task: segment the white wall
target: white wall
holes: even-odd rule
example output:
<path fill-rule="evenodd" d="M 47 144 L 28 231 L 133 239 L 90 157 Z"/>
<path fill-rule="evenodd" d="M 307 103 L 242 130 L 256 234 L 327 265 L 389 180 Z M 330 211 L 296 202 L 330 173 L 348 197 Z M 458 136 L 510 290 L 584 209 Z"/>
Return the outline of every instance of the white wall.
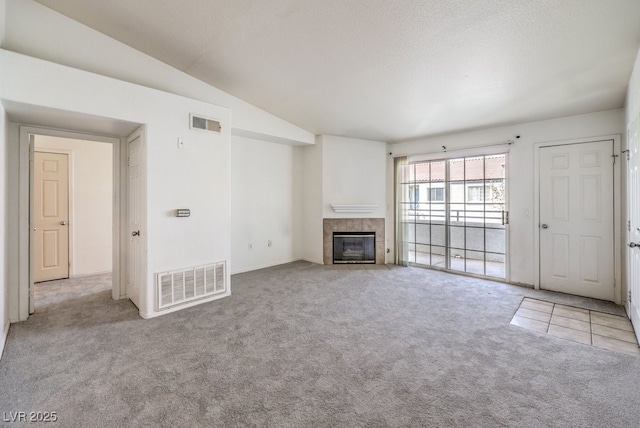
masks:
<path fill-rule="evenodd" d="M 7 235 L 8 221 L 8 213 L 5 208 L 0 211 L 0 356 L 1 358 L 9 326 L 9 313 L 8 309 L 9 301 L 9 282 L 7 267 L 9 243 L 9 239 Z M 8 182 L 7 164 L 9 160 L 7 153 L 7 138 L 6 115 L 4 109 L 0 103 L 0 196 L 0 200 L 3 207 L 9 207 L 8 191 Z"/>
<path fill-rule="evenodd" d="M 640 120 L 640 52 L 639 50 L 631 77 L 627 94 L 626 105 L 626 124 L 627 126 L 635 120 Z"/>
<path fill-rule="evenodd" d="M 302 158 L 303 171 L 301 176 L 303 185 L 302 195 L 303 201 L 303 258 L 308 261 L 321 264 L 323 263 L 323 144 L 322 137 L 316 137 L 316 145 L 301 148 L 303 153 Z"/>
<path fill-rule="evenodd" d="M 113 144 L 55 137 L 51 136 L 37 135 L 35 139 L 35 151 L 69 152 L 70 174 L 70 197 L 71 207 L 69 223 L 70 241 L 70 276 L 80 276 L 112 271 L 112 214 L 113 182 Z"/>
<path fill-rule="evenodd" d="M 303 174 L 303 210 L 304 214 L 303 259 L 317 263 L 323 263 L 323 218 L 386 218 L 387 206 L 387 144 L 382 142 L 323 135 L 316 137 L 316 146 L 301 148 L 304 153 L 303 158 L 304 169 Z M 368 213 L 337 213 L 332 209 L 331 204 L 367 204 L 378 205 L 374 212 Z"/>
<path fill-rule="evenodd" d="M 385 218 L 386 208 L 386 173 L 388 152 L 386 143 L 382 142 L 323 135 L 322 140 L 323 154 L 323 218 L 344 218 L 351 217 L 374 218 Z M 377 209 L 371 213 L 337 213 L 332 209 L 331 204 L 370 204 L 377 205 Z"/>
<path fill-rule="evenodd" d="M 6 15 L 6 0 L 0 0 L 0 48 L 2 48 L 4 44 L 6 21 L 5 17 Z"/>
<path fill-rule="evenodd" d="M 146 283 L 140 287 L 144 290 L 140 306 L 141 316 L 156 316 L 154 296 L 154 273 L 230 259 L 230 115 L 228 109 L 62 66 L 0 49 L 0 67 L 3 71 L 3 78 L 0 82 L 0 97 L 5 105 L 37 106 L 60 112 L 61 116 L 68 112 L 78 112 L 117 121 L 145 124 L 146 128 L 146 199 L 146 223 L 141 240 L 146 251 Z M 214 134 L 188 129 L 188 116 L 192 112 L 221 120 L 223 133 Z M 192 208 L 192 216 L 188 218 L 176 218 L 174 214 L 176 208 Z M 187 142 L 187 149 L 178 149 L 177 138 L 184 138 Z M 10 199 L 7 208 L 15 212 L 18 201 Z M 7 182 L 18 183 L 17 174 L 10 174 Z M 13 154 L 8 163 L 16 165 L 20 162 Z M 18 228 L 16 214 L 9 227 Z M 10 138 L 9 145 L 18 145 L 17 138 Z M 8 245 L 9 252 L 16 252 L 15 247 Z M 13 301 L 10 307 L 17 306 Z"/>
<path fill-rule="evenodd" d="M 538 230 L 534 222 L 534 143 L 541 143 L 618 134 L 624 134 L 624 111 L 619 109 L 602 112 L 529 123 L 436 137 L 390 145 L 389 150 L 396 156 L 438 152 L 443 145 L 447 147 L 448 152 L 440 157 L 451 157 L 462 153 L 469 154 L 490 150 L 495 151 L 509 151 L 508 167 L 509 207 L 510 213 L 510 269 L 512 282 L 530 285 L 534 284 L 534 237 Z M 513 145 L 486 149 L 476 149 L 466 152 L 454 152 L 458 149 L 507 141 L 512 139 L 516 141 Z M 390 188 L 388 192 L 389 203 L 393 202 L 393 192 Z M 388 163 L 391 175 L 393 161 L 389 158 Z M 519 139 L 515 140 L 516 135 L 520 135 Z M 394 245 L 391 240 L 388 245 Z"/>
<path fill-rule="evenodd" d="M 6 33 L 4 49 L 110 77 L 230 108 L 233 110 L 232 125 L 234 132 L 274 141 L 296 144 L 312 144 L 315 138 L 312 134 L 229 94 L 209 85 L 113 39 L 31 0 L 1 0 L 7 4 L 6 17 Z"/>
<path fill-rule="evenodd" d="M 300 253 L 302 209 L 302 189 L 300 177 L 302 148 L 234 136 L 231 142 L 231 261 L 231 272 L 236 273 L 289 262 L 300 259 Z M 267 246 L 270 239 L 273 246 Z"/>

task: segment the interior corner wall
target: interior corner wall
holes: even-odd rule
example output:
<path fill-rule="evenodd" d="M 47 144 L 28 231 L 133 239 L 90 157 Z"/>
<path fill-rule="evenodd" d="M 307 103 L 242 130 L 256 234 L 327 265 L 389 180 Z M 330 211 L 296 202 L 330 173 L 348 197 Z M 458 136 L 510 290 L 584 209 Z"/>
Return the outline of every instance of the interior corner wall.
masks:
<path fill-rule="evenodd" d="M 5 31 L 6 23 L 6 0 L 0 0 L 0 47 L 1 49 L 4 45 Z"/>
<path fill-rule="evenodd" d="M 627 128 L 634 120 L 640 120 L 640 52 L 639 50 L 635 63 L 630 80 L 627 94 L 626 105 L 626 124 Z"/>
<path fill-rule="evenodd" d="M 11 122 L 7 113 L 7 120 L 5 123 L 5 132 L 6 140 L 5 153 L 7 157 L 6 168 L 6 204 L 3 212 L 7 226 L 5 238 L 6 245 L 5 250 L 5 258 L 6 262 L 5 269 L 7 281 L 8 293 L 8 314 L 10 322 L 18 321 L 18 305 L 14 303 L 17 302 L 19 290 L 17 286 L 19 279 L 19 255 L 18 251 L 19 243 L 19 212 L 20 194 L 18 185 L 11 185 L 19 181 L 19 144 L 17 144 L 19 137 L 19 128 L 18 124 Z"/>
<path fill-rule="evenodd" d="M 233 274 L 294 261 L 301 258 L 299 241 L 301 241 L 299 221 L 302 217 L 302 198 L 299 173 L 302 154 L 299 147 L 262 141 L 233 135 L 231 141 L 231 233 L 233 238 L 231 245 L 231 273 Z"/>
<path fill-rule="evenodd" d="M 534 222 L 533 210 L 535 205 L 534 182 L 534 144 L 540 143 L 624 134 L 624 109 L 616 109 L 606 111 L 535 122 L 462 133 L 452 134 L 390 145 L 390 151 L 396 156 L 432 153 L 433 158 L 449 158 L 463 155 L 471 155 L 488 150 L 508 152 L 508 200 L 510 225 L 509 232 L 509 258 L 510 282 L 533 286 L 535 277 L 534 270 L 534 239 L 538 229 Z M 515 139 L 515 143 L 509 146 L 505 145 L 487 149 L 464 149 L 506 141 Z M 388 190 L 388 203 L 393 204 L 393 189 Z M 447 153 L 438 153 L 443 145 L 447 147 Z M 391 239 L 388 245 L 394 245 Z"/>
<path fill-rule="evenodd" d="M 316 137 L 316 145 L 301 148 L 302 154 L 302 163 L 303 167 L 302 180 L 303 222 L 303 233 L 302 237 L 303 251 L 302 250 L 303 259 L 314 263 L 323 264 L 323 142 L 321 137 Z"/>
<path fill-rule="evenodd" d="M 88 141 L 41 135 L 35 137 L 35 151 L 45 151 L 49 150 L 70 152 L 70 198 L 72 205 L 69 221 L 71 236 L 70 247 L 71 277 L 111 272 L 112 268 L 112 250 L 113 148 L 111 143 Z"/>
<path fill-rule="evenodd" d="M 8 251 L 9 245 L 7 233 L 8 227 L 8 210 L 5 208 L 0 209 L 0 356 L 1 358 L 9 326 L 9 280 L 7 268 L 8 264 Z M 7 190 L 9 181 L 8 172 L 8 164 L 9 158 L 7 153 L 8 149 L 7 118 L 4 109 L 0 103 L 0 199 L 4 208 L 9 206 L 8 194 Z"/>

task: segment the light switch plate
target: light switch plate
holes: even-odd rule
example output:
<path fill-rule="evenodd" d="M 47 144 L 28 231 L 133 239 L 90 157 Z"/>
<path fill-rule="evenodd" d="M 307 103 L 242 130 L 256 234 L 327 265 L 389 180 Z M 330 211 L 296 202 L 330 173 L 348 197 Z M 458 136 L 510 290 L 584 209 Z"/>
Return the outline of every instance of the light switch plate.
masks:
<path fill-rule="evenodd" d="M 186 141 L 182 138 L 178 138 L 178 148 L 181 149 L 185 149 L 186 147 Z"/>

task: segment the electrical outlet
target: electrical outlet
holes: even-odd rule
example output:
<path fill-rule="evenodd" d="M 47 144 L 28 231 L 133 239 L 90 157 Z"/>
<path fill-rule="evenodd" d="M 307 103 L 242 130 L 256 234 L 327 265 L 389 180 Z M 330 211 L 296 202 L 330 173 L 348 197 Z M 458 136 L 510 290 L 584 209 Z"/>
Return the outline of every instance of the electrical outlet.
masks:
<path fill-rule="evenodd" d="M 252 243 L 249 243 L 248 246 L 248 250 L 253 250 L 253 246 Z"/>
<path fill-rule="evenodd" d="M 268 240 L 268 244 L 267 242 L 268 247 L 272 247 L 272 241 L 270 240 Z"/>

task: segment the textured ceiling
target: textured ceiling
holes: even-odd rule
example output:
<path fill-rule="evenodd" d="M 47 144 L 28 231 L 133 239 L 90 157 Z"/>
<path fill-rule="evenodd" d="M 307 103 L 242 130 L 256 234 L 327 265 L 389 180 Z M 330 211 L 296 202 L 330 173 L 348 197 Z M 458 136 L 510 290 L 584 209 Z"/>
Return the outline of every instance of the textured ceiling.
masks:
<path fill-rule="evenodd" d="M 430 135 L 571 115 L 622 107 L 629 78 L 640 44 L 640 0 L 209 0 L 38 0 L 53 9 L 316 134 L 329 134 L 388 141 L 399 141 Z"/>

